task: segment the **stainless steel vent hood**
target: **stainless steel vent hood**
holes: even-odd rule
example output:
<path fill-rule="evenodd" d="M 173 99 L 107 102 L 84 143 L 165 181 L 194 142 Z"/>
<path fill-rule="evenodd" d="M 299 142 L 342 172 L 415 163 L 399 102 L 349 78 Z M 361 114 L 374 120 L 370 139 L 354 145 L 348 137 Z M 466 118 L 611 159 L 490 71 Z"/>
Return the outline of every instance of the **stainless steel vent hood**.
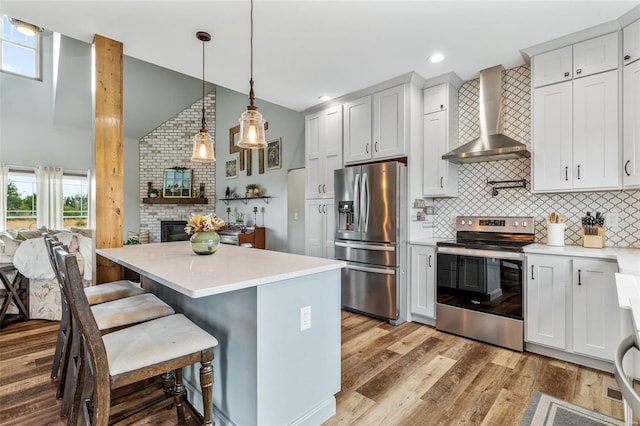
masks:
<path fill-rule="evenodd" d="M 502 133 L 503 116 L 502 107 L 502 75 L 503 67 L 499 65 L 480 71 L 480 137 L 464 144 L 442 156 L 443 159 L 456 163 L 464 163 L 481 162 L 526 157 L 531 157 L 525 145 L 507 136 Z"/>

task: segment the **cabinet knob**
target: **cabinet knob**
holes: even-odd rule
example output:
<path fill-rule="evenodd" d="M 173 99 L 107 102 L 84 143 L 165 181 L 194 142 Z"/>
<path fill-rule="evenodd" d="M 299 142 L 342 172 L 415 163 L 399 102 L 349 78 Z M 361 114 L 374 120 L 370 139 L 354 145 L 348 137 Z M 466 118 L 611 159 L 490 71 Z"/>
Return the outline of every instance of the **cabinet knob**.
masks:
<path fill-rule="evenodd" d="M 623 57 L 624 60 L 629 60 L 630 58 L 630 54 L 629 56 L 628 54 Z"/>
<path fill-rule="evenodd" d="M 564 77 L 569 77 L 570 75 L 570 73 L 569 72 L 565 72 L 564 75 Z"/>
<path fill-rule="evenodd" d="M 577 69 L 576 72 L 577 74 L 581 74 L 582 73 L 582 69 Z"/>
<path fill-rule="evenodd" d="M 444 109 L 444 105 L 442 104 L 440 104 L 440 109 Z"/>

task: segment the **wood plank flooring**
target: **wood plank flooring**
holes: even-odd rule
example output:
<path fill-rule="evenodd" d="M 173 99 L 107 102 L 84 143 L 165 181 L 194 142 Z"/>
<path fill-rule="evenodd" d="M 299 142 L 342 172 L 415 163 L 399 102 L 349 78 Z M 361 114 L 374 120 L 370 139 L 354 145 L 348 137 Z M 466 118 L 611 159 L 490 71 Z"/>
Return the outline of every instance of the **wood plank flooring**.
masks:
<path fill-rule="evenodd" d="M 618 389 L 611 374 L 529 353 L 522 354 L 440 332 L 431 327 L 415 323 L 406 323 L 395 327 L 377 320 L 343 311 L 342 316 L 342 390 L 337 396 L 337 414 L 324 425 L 518 425 L 533 393 L 537 390 L 620 419 L 624 416 L 622 402 L 606 396 L 607 387 Z M 58 416 L 60 402 L 55 399 L 56 383 L 49 378 L 58 323 L 45 321 L 29 321 L 0 328 L 0 425 L 64 425 L 67 421 Z M 166 410 L 137 423 L 137 425 L 171 425 L 176 423 L 175 410 Z"/>

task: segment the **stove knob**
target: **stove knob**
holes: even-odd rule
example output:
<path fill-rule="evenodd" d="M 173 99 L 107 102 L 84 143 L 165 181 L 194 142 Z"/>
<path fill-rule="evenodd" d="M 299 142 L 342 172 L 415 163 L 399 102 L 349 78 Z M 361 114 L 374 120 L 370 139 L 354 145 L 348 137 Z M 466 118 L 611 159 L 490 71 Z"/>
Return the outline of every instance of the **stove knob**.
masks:
<path fill-rule="evenodd" d="M 517 228 L 519 224 L 518 221 L 515 221 L 514 223 L 514 227 L 516 227 Z"/>
<path fill-rule="evenodd" d="M 468 222 L 469 227 L 470 226 L 474 223 L 470 220 Z"/>
<path fill-rule="evenodd" d="M 465 221 L 463 219 L 460 224 L 462 225 L 460 226 L 464 226 L 465 225 Z"/>
<path fill-rule="evenodd" d="M 522 224 L 522 226 L 526 228 L 528 226 L 528 222 L 524 221 Z"/>

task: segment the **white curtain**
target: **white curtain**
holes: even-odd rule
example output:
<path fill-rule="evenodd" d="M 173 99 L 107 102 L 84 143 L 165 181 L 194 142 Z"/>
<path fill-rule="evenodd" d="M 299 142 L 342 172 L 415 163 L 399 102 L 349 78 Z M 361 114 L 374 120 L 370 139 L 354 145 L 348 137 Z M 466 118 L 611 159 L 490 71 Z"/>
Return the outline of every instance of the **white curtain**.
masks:
<path fill-rule="evenodd" d="M 44 226 L 54 229 L 63 229 L 63 172 L 62 168 L 45 166 L 36 166 L 37 206 L 37 223 L 38 227 Z"/>
<path fill-rule="evenodd" d="M 8 172 L 9 170 L 8 166 L 0 163 L 0 232 L 6 229 L 7 203 Z"/>

